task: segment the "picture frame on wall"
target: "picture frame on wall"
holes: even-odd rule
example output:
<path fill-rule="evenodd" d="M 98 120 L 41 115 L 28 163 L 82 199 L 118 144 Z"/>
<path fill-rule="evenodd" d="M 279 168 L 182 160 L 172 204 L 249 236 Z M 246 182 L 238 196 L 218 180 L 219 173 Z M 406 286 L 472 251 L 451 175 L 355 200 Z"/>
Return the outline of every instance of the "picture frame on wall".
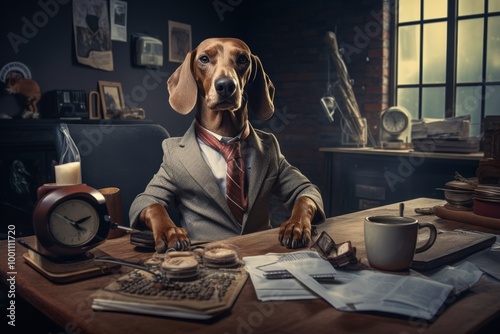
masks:
<path fill-rule="evenodd" d="M 104 119 L 117 118 L 121 112 L 125 107 L 123 94 L 122 87 L 121 83 L 117 82 L 98 81 L 99 91 L 101 101 L 102 111 L 102 115 Z"/>
<path fill-rule="evenodd" d="M 169 61 L 172 62 L 182 63 L 184 60 L 186 55 L 192 48 L 192 36 L 191 25 L 174 21 L 168 21 L 169 43 Z"/>

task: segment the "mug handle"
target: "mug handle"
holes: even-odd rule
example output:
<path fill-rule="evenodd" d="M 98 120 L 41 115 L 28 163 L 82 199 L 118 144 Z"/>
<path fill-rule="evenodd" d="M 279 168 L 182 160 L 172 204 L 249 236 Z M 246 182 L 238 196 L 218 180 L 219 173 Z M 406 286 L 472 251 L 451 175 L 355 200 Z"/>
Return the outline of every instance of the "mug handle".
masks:
<path fill-rule="evenodd" d="M 419 230 L 422 228 L 429 228 L 430 232 L 429 238 L 425 244 L 417 248 L 416 249 L 415 253 L 420 253 L 425 251 L 431 247 L 434 243 L 437 237 L 437 231 L 436 227 L 432 224 L 428 223 L 418 223 L 419 225 Z"/>

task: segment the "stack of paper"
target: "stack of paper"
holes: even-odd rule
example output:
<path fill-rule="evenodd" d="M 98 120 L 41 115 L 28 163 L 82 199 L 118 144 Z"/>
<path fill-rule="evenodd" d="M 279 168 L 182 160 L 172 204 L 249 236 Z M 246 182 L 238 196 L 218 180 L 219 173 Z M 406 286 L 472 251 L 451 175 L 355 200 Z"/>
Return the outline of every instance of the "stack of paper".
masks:
<path fill-rule="evenodd" d="M 293 252 L 293 256 L 280 254 L 270 254 L 259 256 L 244 257 L 245 264 L 258 297 L 261 301 L 323 298 L 338 310 L 347 311 L 378 311 L 410 316 L 429 320 L 434 318 L 450 293 L 457 292 L 453 282 L 460 281 L 463 287 L 463 283 L 467 281 L 467 287 L 471 286 L 477 282 L 483 273 L 479 270 L 457 270 L 433 280 L 424 276 L 390 274 L 369 270 L 358 270 L 336 269 L 312 251 Z M 285 270 L 292 274 L 295 278 L 283 279 L 269 279 L 264 275 L 271 270 Z M 334 274 L 336 284 L 322 284 L 311 276 Z M 446 280 L 451 274 L 454 279 L 451 283 L 444 283 L 439 280 Z M 456 279 L 459 274 L 460 280 Z"/>

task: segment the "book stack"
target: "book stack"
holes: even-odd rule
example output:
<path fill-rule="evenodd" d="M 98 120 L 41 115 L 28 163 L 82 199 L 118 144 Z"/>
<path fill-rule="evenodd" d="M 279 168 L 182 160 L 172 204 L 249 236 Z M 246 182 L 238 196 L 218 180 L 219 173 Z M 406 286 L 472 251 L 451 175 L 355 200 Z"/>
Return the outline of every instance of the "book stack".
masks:
<path fill-rule="evenodd" d="M 412 141 L 413 147 L 416 151 L 435 152 L 466 153 L 471 153 L 478 152 L 480 148 L 480 137 L 470 137 L 470 115 L 461 116 L 442 119 L 429 118 L 425 118 L 421 120 L 412 120 Z"/>

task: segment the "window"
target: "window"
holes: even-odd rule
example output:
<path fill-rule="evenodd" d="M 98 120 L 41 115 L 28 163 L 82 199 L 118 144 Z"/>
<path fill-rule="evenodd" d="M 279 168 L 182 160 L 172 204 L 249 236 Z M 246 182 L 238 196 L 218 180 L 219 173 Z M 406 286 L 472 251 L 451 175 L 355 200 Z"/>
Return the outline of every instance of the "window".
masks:
<path fill-rule="evenodd" d="M 429 118 L 443 118 L 455 116 L 471 115 L 471 136 L 480 135 L 483 117 L 491 115 L 500 115 L 500 0 L 398 0 L 395 15 L 395 58 L 394 79 L 395 85 L 394 104 L 406 107 L 414 119 Z"/>

